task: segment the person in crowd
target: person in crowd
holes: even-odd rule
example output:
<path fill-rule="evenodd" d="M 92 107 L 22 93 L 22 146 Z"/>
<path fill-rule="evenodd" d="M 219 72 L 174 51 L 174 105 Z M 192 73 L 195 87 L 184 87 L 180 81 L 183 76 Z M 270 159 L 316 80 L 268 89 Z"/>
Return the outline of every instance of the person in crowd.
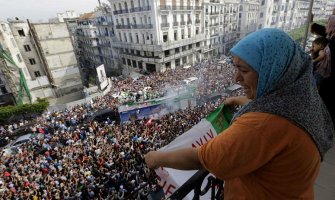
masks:
<path fill-rule="evenodd" d="M 311 53 L 313 62 L 314 74 L 317 86 L 319 87 L 321 81 L 325 78 L 329 77 L 331 72 L 331 55 L 329 47 L 327 38 L 323 37 L 318 37 L 312 42 Z"/>
<path fill-rule="evenodd" d="M 332 15 L 329 17 L 328 22 L 326 28 L 327 37 L 329 41 L 329 42 L 328 46 L 330 51 L 330 55 L 331 69 L 330 76 L 322 81 L 321 81 L 319 89 L 319 93 L 322 99 L 326 105 L 334 123 L 335 123 L 335 95 L 334 91 L 335 83 L 335 9 L 334 7 Z"/>
<path fill-rule="evenodd" d="M 145 155 L 145 160 L 149 168 L 167 167 L 185 170 L 205 168 L 219 178 L 225 181 L 224 199 L 314 199 L 313 187 L 320 168 L 320 163 L 328 150 L 333 145 L 334 129 L 330 116 L 317 91 L 312 75 L 312 66 L 310 57 L 284 32 L 276 29 L 262 29 L 247 36 L 231 49 L 235 66 L 237 71 L 235 78 L 244 88 L 248 101 L 244 101 L 245 105 L 236 113 L 230 127 L 204 145 L 198 148 L 186 148 L 168 152 L 152 151 Z"/>
<path fill-rule="evenodd" d="M 326 35 L 326 27 L 322 25 L 316 23 L 312 23 L 310 26 L 310 31 L 311 33 L 319 36 L 326 37 L 327 33 Z"/>

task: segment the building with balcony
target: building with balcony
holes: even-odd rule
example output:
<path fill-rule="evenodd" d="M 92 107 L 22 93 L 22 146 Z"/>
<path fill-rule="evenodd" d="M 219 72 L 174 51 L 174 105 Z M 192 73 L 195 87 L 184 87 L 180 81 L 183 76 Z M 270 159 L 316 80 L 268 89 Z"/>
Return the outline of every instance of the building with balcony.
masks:
<path fill-rule="evenodd" d="M 113 48 L 112 47 L 111 42 L 112 44 L 112 39 L 115 35 L 114 30 L 115 28 L 113 22 L 112 16 L 112 12 L 110 6 L 106 4 L 100 4 L 98 8 L 95 11 L 95 22 L 98 34 L 98 42 L 97 46 L 98 52 L 99 53 L 97 56 L 101 62 L 101 64 L 104 64 L 107 76 L 114 76 L 121 75 L 121 72 L 119 62 L 114 57 L 115 53 Z"/>
<path fill-rule="evenodd" d="M 78 24 L 76 32 L 76 39 L 78 47 L 76 51 L 80 67 L 83 73 L 83 80 L 85 85 L 88 85 L 90 78 L 95 84 L 96 73 L 94 68 L 104 62 L 99 58 L 98 42 L 99 42 L 98 36 L 100 36 L 98 30 L 96 26 L 96 20 L 94 12 L 84 14 L 78 19 L 77 24 Z"/>
<path fill-rule="evenodd" d="M 241 0 L 240 4 L 239 17 L 239 28 L 240 36 L 241 38 L 257 30 L 258 29 L 257 25 L 258 25 L 259 18 L 260 2 L 259 0 Z"/>
<path fill-rule="evenodd" d="M 210 55 L 214 56 L 218 54 L 228 54 L 231 47 L 238 41 L 239 37 L 238 22 L 239 24 L 239 1 L 231 0 L 203 0 L 204 16 L 204 26 L 206 41 L 205 39 L 204 47 L 208 49 L 212 49 L 209 54 Z"/>
<path fill-rule="evenodd" d="M 110 0 L 114 25 L 115 25 L 114 35 L 112 38 L 112 47 L 116 49 L 117 55 L 115 59 L 120 60 L 123 67 L 123 73 L 126 74 L 132 71 L 164 71 L 167 69 L 181 67 L 185 65 L 192 64 L 197 60 L 210 57 L 215 56 L 219 53 L 224 53 L 228 46 L 223 45 L 224 42 L 228 43 L 233 40 L 237 39 L 236 34 L 238 23 L 238 9 L 235 8 L 238 2 L 221 0 L 125 0 Z"/>

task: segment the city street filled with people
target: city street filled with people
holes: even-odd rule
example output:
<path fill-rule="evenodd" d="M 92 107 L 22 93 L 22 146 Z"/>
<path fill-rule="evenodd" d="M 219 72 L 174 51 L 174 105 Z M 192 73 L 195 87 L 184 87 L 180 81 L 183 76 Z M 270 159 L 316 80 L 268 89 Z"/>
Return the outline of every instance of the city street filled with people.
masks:
<path fill-rule="evenodd" d="M 222 103 L 222 99 L 171 112 L 156 119 L 145 118 L 119 124 L 108 118 L 102 122 L 88 120 L 94 113 L 109 108 L 117 111 L 119 106 L 130 101 L 138 103 L 163 96 L 187 85 L 183 80 L 192 77 L 198 77 L 195 82 L 197 99 L 215 93 L 223 93 L 225 89 L 233 84 L 234 69 L 229 62 L 219 63 L 220 60 L 205 60 L 191 68 L 170 70 L 162 73 L 156 73 L 136 79 L 129 78 L 122 80 L 114 78 L 112 89 L 107 95 L 93 99 L 88 103 L 77 105 L 62 111 L 46 112 L 32 121 L 24 120 L 0 126 L 1 138 L 6 139 L 14 134 L 16 130 L 30 123 L 30 132 L 40 137 L 34 137 L 11 152 L 2 152 L 0 167 L 0 171 L 3 175 L 0 179 L 0 199 L 7 199 L 146 199 L 149 193 L 161 190 L 160 183 L 153 171 L 148 169 L 144 162 L 144 155 L 149 151 L 158 149 L 166 145 L 178 136 L 188 130 Z M 225 95 L 241 95 L 240 90 Z M 122 97 L 121 92 L 127 93 Z"/>

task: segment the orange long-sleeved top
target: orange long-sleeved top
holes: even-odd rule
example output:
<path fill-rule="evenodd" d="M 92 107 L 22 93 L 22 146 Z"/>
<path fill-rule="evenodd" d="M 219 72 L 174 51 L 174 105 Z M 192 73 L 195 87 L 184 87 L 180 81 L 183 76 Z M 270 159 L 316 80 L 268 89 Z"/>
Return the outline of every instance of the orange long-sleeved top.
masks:
<path fill-rule="evenodd" d="M 253 112 L 247 113 L 236 119 L 230 127 L 207 143 L 198 149 L 198 157 L 204 168 L 205 168 L 219 178 L 225 180 L 224 192 L 225 200 L 238 199 L 276 200 L 289 199 L 314 199 L 313 186 L 319 171 L 321 159 L 319 152 L 315 144 L 311 138 L 305 131 L 286 119 L 275 115 L 264 113 Z"/>

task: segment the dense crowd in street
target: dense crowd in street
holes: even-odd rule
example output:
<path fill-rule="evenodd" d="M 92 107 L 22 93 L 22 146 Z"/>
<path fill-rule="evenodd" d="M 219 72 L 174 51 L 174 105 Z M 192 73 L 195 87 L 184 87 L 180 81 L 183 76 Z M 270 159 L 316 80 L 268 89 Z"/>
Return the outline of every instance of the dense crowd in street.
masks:
<path fill-rule="evenodd" d="M 188 130 L 217 107 L 221 101 L 211 102 L 164 115 L 157 119 L 144 118 L 133 122 L 128 122 L 121 124 L 116 124 L 108 118 L 103 122 L 86 123 L 87 119 L 97 111 L 109 108 L 117 109 L 124 102 L 115 96 L 115 90 L 104 96 L 92 99 L 90 103 L 75 106 L 64 111 L 52 112 L 47 112 L 36 118 L 30 128 L 32 133 L 38 133 L 42 135 L 19 147 L 17 153 L 8 155 L 2 155 L 0 165 L 0 199 L 120 199 L 145 199 L 148 193 L 159 190 L 160 186 L 155 174 L 146 167 L 143 160 L 144 154 L 151 150 L 156 150 L 166 145 L 178 136 Z M 234 69 L 229 63 L 218 64 L 218 60 L 205 61 L 189 69 L 183 69 L 169 70 L 163 73 L 156 73 L 136 79 L 114 80 L 113 84 L 118 92 L 136 93 L 150 87 L 148 94 L 158 94 L 140 98 L 143 100 L 163 96 L 169 90 L 183 87 L 183 79 L 191 77 L 197 77 L 196 92 L 199 97 L 217 92 L 223 92 L 226 87 L 232 84 Z M 1 138 L 30 122 L 24 120 L 16 123 L 0 126 Z M 236 92 L 230 95 L 240 94 L 240 90 Z M 137 196 L 130 196 L 135 192 Z"/>

